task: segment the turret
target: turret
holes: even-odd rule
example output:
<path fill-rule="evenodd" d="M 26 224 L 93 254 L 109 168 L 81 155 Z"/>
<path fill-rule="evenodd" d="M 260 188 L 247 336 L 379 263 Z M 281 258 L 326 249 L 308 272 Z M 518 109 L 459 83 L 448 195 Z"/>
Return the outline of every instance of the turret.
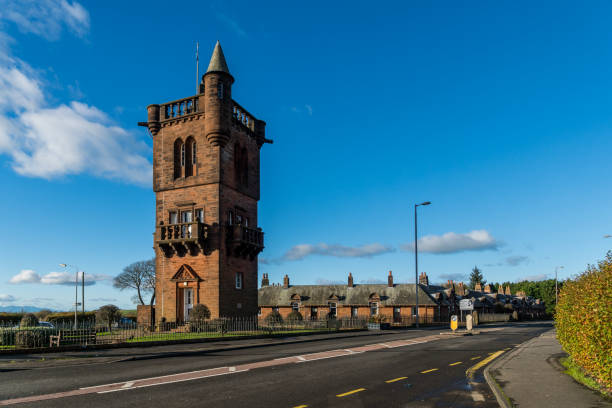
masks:
<path fill-rule="evenodd" d="M 206 137 L 211 145 L 224 147 L 229 140 L 232 116 L 232 102 L 231 89 L 234 79 L 230 73 L 222 50 L 219 42 L 217 41 L 207 70 L 203 77 L 204 87 L 204 97 L 205 127 Z"/>

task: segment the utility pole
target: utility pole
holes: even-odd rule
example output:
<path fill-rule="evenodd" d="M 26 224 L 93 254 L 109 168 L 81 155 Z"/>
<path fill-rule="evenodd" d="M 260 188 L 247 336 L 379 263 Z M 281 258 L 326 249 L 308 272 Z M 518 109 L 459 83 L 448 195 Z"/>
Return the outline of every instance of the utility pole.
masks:
<path fill-rule="evenodd" d="M 416 328 L 419 328 L 419 309 L 418 290 L 419 286 L 418 265 L 418 250 L 417 217 L 417 206 L 424 206 L 432 204 L 428 201 L 427 201 L 420 204 L 415 204 L 414 209 L 414 215 L 415 225 L 414 229 L 415 235 L 414 241 L 415 255 L 415 299 L 416 307 L 415 305 L 416 313 L 415 311 L 416 319 Z"/>
<path fill-rule="evenodd" d="M 85 279 L 85 273 L 84 271 L 80 272 L 83 274 L 81 275 L 82 281 L 82 313 L 84 318 L 85 309 L 84 302 L 84 289 L 85 283 L 84 285 Z"/>

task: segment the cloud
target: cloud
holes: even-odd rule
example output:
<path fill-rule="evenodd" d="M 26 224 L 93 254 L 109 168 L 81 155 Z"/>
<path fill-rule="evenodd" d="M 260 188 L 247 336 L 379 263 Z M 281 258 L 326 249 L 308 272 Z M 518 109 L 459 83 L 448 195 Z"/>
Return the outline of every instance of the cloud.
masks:
<path fill-rule="evenodd" d="M 20 0 L 16 1 L 6 0 L 0 0 L 0 5 L 3 11 L 0 15 L 0 19 L 10 21 L 16 24 L 21 32 L 26 33 L 32 33 L 40 36 L 52 41 L 58 39 L 64 26 L 80 37 L 84 36 L 88 32 L 90 25 L 90 21 L 89 14 L 83 6 L 75 1 L 71 2 L 64 0 Z"/>
<path fill-rule="evenodd" d="M 41 279 L 39 274 L 32 270 L 26 269 L 20 271 L 17 275 L 13 276 L 8 282 L 12 284 L 35 283 L 39 283 Z"/>
<path fill-rule="evenodd" d="M 307 104 L 306 104 L 302 106 L 304 107 L 292 106 L 289 109 L 289 110 L 294 113 L 301 113 L 305 111 L 309 116 L 312 116 L 313 112 L 313 109 L 311 105 Z"/>
<path fill-rule="evenodd" d="M 535 275 L 529 275 L 519 279 L 518 281 L 520 282 L 523 281 L 540 281 L 548 279 L 548 274 L 537 274 Z"/>
<path fill-rule="evenodd" d="M 16 284 L 39 283 L 49 285 L 74 285 L 77 279 L 75 274 L 67 272 L 51 272 L 41 277 L 38 273 L 32 270 L 23 270 L 9 280 L 9 283 Z M 90 286 L 96 284 L 96 282 L 104 281 L 108 281 L 112 279 L 112 277 L 108 275 L 85 273 L 85 286 Z M 81 284 L 81 274 L 79 273 L 78 283 Z"/>
<path fill-rule="evenodd" d="M 215 13 L 217 19 L 224 24 L 239 36 L 243 37 L 247 37 L 247 34 L 237 22 L 237 21 L 226 15 L 222 13 L 218 12 Z"/>
<path fill-rule="evenodd" d="M 13 296 L 8 294 L 0 294 L 0 303 L 10 303 L 15 301 L 17 299 Z"/>
<path fill-rule="evenodd" d="M 315 284 L 318 285 L 341 285 L 346 283 L 348 283 L 343 281 L 337 280 L 331 280 L 323 278 L 318 278 L 315 280 Z"/>
<path fill-rule="evenodd" d="M 8 47 L 0 47 L 0 153 L 10 157 L 12 170 L 23 176 L 50 179 L 84 173 L 99 177 L 124 181 L 145 186 L 151 185 L 152 167 L 147 157 L 151 149 L 143 142 L 139 142 L 135 135 L 114 124 L 106 114 L 95 107 L 75 101 L 53 106 L 48 103 L 39 74 L 25 62 L 11 56 Z M 1 18 L 19 23 L 22 30 L 53 39 L 64 24 L 77 33 L 89 28 L 89 16 L 79 3 L 62 1 L 43 1 L 39 7 L 38 2 L 27 1 L 17 3 L 0 0 L 0 6 L 5 2 L 8 10 Z M 5 38 L 4 44 L 11 43 Z"/>
<path fill-rule="evenodd" d="M 368 244 L 356 247 L 352 247 L 335 244 L 330 245 L 323 243 L 314 245 L 310 244 L 300 244 L 295 246 L 290 249 L 283 255 L 282 259 L 292 261 L 301 260 L 311 255 L 315 255 L 339 257 L 343 258 L 348 257 L 370 257 L 395 251 L 392 247 L 384 245 L 378 243 Z"/>
<path fill-rule="evenodd" d="M 439 279 L 445 280 L 462 281 L 467 280 L 468 278 L 467 274 L 461 273 L 444 273 L 439 275 L 438 274 Z"/>
<path fill-rule="evenodd" d="M 368 279 L 358 281 L 361 284 L 386 284 L 389 282 L 376 278 L 366 278 Z M 398 281 L 397 283 L 399 283 Z"/>
<path fill-rule="evenodd" d="M 312 116 L 313 112 L 312 106 L 307 104 L 304 105 L 307 111 L 309 116 Z"/>
<path fill-rule="evenodd" d="M 527 256 L 514 255 L 514 256 L 507 257 L 505 260 L 505 263 L 510 266 L 517 266 L 524 263 L 529 263 L 529 257 Z"/>
<path fill-rule="evenodd" d="M 461 234 L 453 232 L 449 232 L 442 235 L 427 235 L 418 240 L 418 248 L 419 252 L 423 252 L 437 254 L 446 254 L 470 251 L 497 250 L 500 245 L 488 231 L 484 230 L 474 230 L 467 233 Z M 406 251 L 414 251 L 414 243 L 401 245 L 401 248 Z"/>
<path fill-rule="evenodd" d="M 115 298 L 106 298 L 102 297 L 100 298 L 94 298 L 88 299 L 89 301 L 94 302 L 113 302 L 118 300 Z"/>

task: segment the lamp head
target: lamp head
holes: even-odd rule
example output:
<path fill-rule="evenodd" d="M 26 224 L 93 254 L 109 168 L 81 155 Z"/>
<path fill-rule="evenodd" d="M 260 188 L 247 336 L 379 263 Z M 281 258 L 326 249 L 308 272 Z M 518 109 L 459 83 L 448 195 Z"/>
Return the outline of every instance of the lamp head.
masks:
<path fill-rule="evenodd" d="M 59 266 L 64 268 L 67 267 L 67 264 L 63 263 L 60 263 Z"/>
<path fill-rule="evenodd" d="M 432 203 L 429 201 L 427 201 L 420 204 L 420 205 L 424 206 L 429 205 Z"/>

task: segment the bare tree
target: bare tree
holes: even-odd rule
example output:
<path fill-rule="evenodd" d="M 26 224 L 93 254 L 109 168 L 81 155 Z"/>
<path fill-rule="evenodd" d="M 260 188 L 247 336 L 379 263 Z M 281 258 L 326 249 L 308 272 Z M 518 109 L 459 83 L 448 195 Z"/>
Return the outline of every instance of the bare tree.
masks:
<path fill-rule="evenodd" d="M 141 261 L 133 263 L 124 268 L 123 272 L 114 278 L 113 283 L 113 287 L 123 290 L 128 288 L 135 289 L 137 293 L 135 297 L 137 301 L 142 305 L 146 304 L 142 298 L 150 293 L 151 293 L 151 298 L 149 304 L 153 304 L 155 297 L 155 259 L 151 259 L 146 261 Z"/>

